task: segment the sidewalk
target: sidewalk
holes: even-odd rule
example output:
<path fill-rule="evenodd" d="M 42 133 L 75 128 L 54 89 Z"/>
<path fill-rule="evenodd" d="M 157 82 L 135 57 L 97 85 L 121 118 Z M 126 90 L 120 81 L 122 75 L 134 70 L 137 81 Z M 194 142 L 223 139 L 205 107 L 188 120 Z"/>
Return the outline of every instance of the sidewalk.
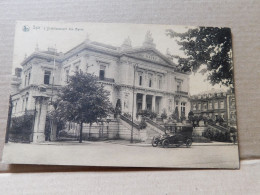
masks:
<path fill-rule="evenodd" d="M 103 141 L 84 141 L 81 143 L 80 143 L 77 141 L 60 141 L 50 142 L 36 143 L 32 143 L 30 144 L 41 145 L 61 145 L 59 146 L 66 145 L 78 145 L 76 146 L 83 145 L 89 145 L 95 143 L 99 143 L 116 144 L 128 146 L 132 146 L 147 147 L 152 147 L 152 145 L 151 143 L 139 142 L 130 143 L 130 141 L 128 140 L 105 140 Z M 193 141 L 192 146 L 226 146 L 230 145 L 230 146 L 234 145 L 233 143 L 221 142 L 200 143 L 198 143 L 194 142 Z"/>
<path fill-rule="evenodd" d="M 107 143 L 118 144 L 122 145 L 133 146 L 148 147 L 152 147 L 152 144 L 150 143 L 140 142 L 134 143 L 130 143 L 130 141 L 128 140 L 108 140 L 103 142 Z M 202 143 L 194 143 L 193 141 L 192 146 L 224 146 L 231 145 L 231 146 L 235 144 L 232 143 L 222 142 L 218 142 Z"/>

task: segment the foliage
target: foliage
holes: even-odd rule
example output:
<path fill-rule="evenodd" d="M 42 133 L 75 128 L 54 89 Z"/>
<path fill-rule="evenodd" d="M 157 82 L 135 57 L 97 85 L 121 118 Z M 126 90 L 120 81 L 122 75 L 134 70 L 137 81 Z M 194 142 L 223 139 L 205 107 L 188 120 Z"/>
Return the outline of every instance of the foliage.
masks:
<path fill-rule="evenodd" d="M 217 116 L 216 121 L 217 122 L 221 125 L 223 125 L 221 124 L 225 121 L 224 120 L 221 116 Z"/>
<path fill-rule="evenodd" d="M 114 110 L 114 115 L 115 117 L 121 114 L 122 107 L 121 106 L 121 101 L 122 100 L 118 99 Z"/>
<path fill-rule="evenodd" d="M 209 128 L 204 132 L 203 132 L 202 136 L 203 136 L 211 140 L 212 141 L 230 142 L 231 142 L 230 137 L 230 133 L 228 132 L 223 132 L 213 129 Z"/>
<path fill-rule="evenodd" d="M 161 115 L 162 120 L 163 119 L 167 119 L 167 114 L 165 110 L 164 109 L 162 114 Z"/>
<path fill-rule="evenodd" d="M 176 107 L 175 110 L 172 115 L 171 114 L 172 119 L 176 120 L 178 123 L 179 119 L 179 116 L 178 107 Z"/>
<path fill-rule="evenodd" d="M 87 123 L 91 124 L 98 121 L 98 119 L 107 117 L 109 113 L 111 113 L 112 108 L 111 104 L 109 100 L 109 91 L 105 90 L 103 85 L 98 82 L 98 78 L 92 74 L 85 74 L 81 71 L 79 72 L 75 72 L 75 74 L 69 78 L 69 83 L 61 89 L 61 92 L 57 100 L 57 107 L 56 111 L 59 118 L 62 118 L 67 121 L 74 122 L 80 124 L 80 142 L 82 142 L 82 124 Z"/>
<path fill-rule="evenodd" d="M 146 109 L 147 110 L 141 110 L 136 114 L 139 115 L 143 117 L 149 117 L 147 118 L 153 119 L 157 117 L 157 113 L 151 111 Z"/>
<path fill-rule="evenodd" d="M 191 122 L 193 122 L 194 114 L 191 110 L 188 114 L 188 120 Z"/>
<path fill-rule="evenodd" d="M 25 113 L 25 115 L 17 117 L 13 117 L 11 120 L 11 127 L 9 133 L 9 140 L 11 140 L 17 142 L 30 142 L 30 136 L 32 133 L 33 127 L 34 115 Z"/>
<path fill-rule="evenodd" d="M 46 134 L 49 135 L 50 135 L 51 127 L 51 121 L 52 119 L 53 121 L 54 117 L 55 116 L 48 114 L 46 118 L 45 131 Z M 57 118 L 54 120 L 56 120 L 57 124 L 57 132 L 56 132 L 58 136 L 59 131 L 63 130 L 65 126 L 66 122 L 65 121 L 60 119 L 61 120 L 57 120 Z M 52 112 L 51 110 L 51 114 L 54 114 L 53 110 Z"/>
<path fill-rule="evenodd" d="M 191 71 L 195 73 L 202 67 L 203 64 L 207 66 L 199 72 L 203 74 L 207 73 L 208 79 L 212 85 L 221 84 L 226 86 L 233 85 L 233 77 L 232 54 L 232 50 L 231 31 L 229 28 L 205 27 L 199 27 L 197 28 L 192 28 L 187 31 L 183 33 L 177 33 L 170 29 L 166 31 L 166 34 L 172 38 L 175 38 L 177 42 L 181 47 L 181 50 L 183 50 L 186 57 L 172 56 L 178 59 L 179 65 L 179 70 L 185 72 L 189 72 Z"/>
<path fill-rule="evenodd" d="M 145 129 L 147 126 L 147 124 L 144 119 L 142 119 L 139 125 L 140 130 L 141 129 Z"/>
<path fill-rule="evenodd" d="M 132 117 L 131 114 L 127 113 L 123 113 L 123 116 L 129 119 L 133 118 Z"/>
<path fill-rule="evenodd" d="M 22 116 L 17 117 L 13 117 L 11 120 L 12 120 L 11 124 L 12 124 L 10 129 L 10 133 L 18 134 L 21 133 L 31 133 L 33 128 L 33 125 L 34 115 L 30 114 L 27 114 L 27 113 Z"/>
<path fill-rule="evenodd" d="M 235 127 L 230 127 L 230 133 L 234 133 L 238 131 L 237 130 Z"/>

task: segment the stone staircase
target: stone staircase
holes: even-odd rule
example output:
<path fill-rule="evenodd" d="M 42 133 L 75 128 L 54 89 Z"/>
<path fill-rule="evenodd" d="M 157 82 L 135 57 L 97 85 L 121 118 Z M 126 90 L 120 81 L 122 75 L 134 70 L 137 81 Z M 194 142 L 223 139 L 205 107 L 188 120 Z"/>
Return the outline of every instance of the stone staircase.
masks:
<path fill-rule="evenodd" d="M 202 133 L 208 128 L 205 126 L 198 126 L 200 127 L 195 127 L 193 130 L 193 134 L 195 135 L 202 136 Z"/>
<path fill-rule="evenodd" d="M 155 122 L 148 118 L 145 119 L 145 120 L 147 124 L 146 130 L 147 136 L 147 138 L 145 142 L 147 143 L 151 143 L 153 138 L 153 137 L 163 135 L 161 134 L 165 134 L 165 128 L 159 124 L 158 123 L 157 121 Z"/>
<path fill-rule="evenodd" d="M 125 117 L 121 117 L 117 119 L 113 119 L 108 123 L 100 123 L 96 124 L 96 123 L 92 124 L 91 128 L 90 129 L 90 125 L 84 124 L 83 127 L 83 137 L 85 140 L 92 139 L 104 140 L 107 139 L 121 139 L 130 140 L 131 138 L 132 123 L 131 120 L 130 120 Z M 140 131 L 139 126 L 135 123 L 134 122 L 133 129 L 133 139 L 137 141 L 139 141 L 144 140 L 146 136 L 142 134 L 144 133 Z"/>

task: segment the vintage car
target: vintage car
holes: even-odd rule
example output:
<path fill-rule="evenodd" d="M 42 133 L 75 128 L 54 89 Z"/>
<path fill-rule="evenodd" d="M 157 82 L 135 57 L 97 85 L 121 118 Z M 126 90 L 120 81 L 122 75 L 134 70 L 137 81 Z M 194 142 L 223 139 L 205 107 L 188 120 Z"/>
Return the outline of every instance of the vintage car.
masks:
<path fill-rule="evenodd" d="M 192 144 L 192 133 L 193 129 L 192 125 L 186 124 L 185 125 L 183 124 L 171 123 L 173 124 L 166 124 L 165 127 L 165 134 L 163 134 L 159 136 L 155 136 L 152 141 L 152 146 L 154 147 L 158 147 L 156 146 L 161 145 L 164 147 L 169 147 L 170 144 L 175 146 L 178 147 L 182 145 L 186 145 L 186 147 L 190 147 Z"/>

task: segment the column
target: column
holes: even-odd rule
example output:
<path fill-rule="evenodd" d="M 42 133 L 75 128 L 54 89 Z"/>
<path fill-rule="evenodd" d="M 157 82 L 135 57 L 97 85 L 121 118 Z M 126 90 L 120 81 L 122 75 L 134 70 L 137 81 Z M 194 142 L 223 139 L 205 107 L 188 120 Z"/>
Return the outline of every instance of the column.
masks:
<path fill-rule="evenodd" d="M 35 100 L 36 108 L 36 113 L 34 122 L 33 137 L 33 143 L 37 143 L 44 142 L 45 140 L 45 127 L 46 119 L 48 104 L 48 100 L 49 98 L 45 96 L 34 96 Z"/>
<path fill-rule="evenodd" d="M 145 110 L 146 108 L 146 94 L 143 94 L 142 99 L 142 110 Z"/>
<path fill-rule="evenodd" d="M 179 118 L 181 117 L 181 102 L 183 101 L 179 100 L 178 106 Z"/>
<path fill-rule="evenodd" d="M 152 97 L 152 111 L 155 112 L 155 109 L 156 97 L 154 94 Z"/>

